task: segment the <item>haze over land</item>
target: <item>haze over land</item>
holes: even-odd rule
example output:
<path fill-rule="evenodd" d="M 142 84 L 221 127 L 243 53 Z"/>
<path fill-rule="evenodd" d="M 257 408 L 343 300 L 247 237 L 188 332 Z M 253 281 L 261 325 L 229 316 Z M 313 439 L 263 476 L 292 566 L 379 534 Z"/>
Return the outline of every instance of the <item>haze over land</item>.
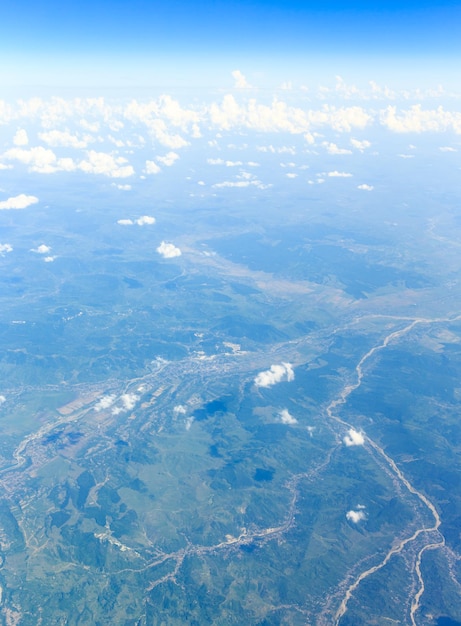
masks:
<path fill-rule="evenodd" d="M 461 622 L 460 468 L 461 318 L 460 249 L 461 95 L 459 87 L 459 7 L 449 3 L 363 4 L 286 2 L 172 4 L 167 7 L 139 0 L 131 7 L 101 2 L 63 9 L 58 3 L 8 3 L 0 11 L 0 304 L 0 609 L 4 624 L 224 624 L 275 625 L 456 624 Z"/>

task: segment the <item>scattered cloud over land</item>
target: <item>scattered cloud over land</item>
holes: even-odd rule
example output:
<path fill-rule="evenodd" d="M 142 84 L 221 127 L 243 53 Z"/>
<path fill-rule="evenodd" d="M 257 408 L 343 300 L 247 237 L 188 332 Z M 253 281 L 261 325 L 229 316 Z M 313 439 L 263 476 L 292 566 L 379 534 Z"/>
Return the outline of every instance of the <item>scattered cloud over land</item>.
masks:
<path fill-rule="evenodd" d="M 135 219 L 125 218 L 119 219 L 116 223 L 123 226 L 136 225 L 140 226 L 149 225 L 153 225 L 156 221 L 155 217 L 146 215 Z"/>
<path fill-rule="evenodd" d="M 13 251 L 13 247 L 9 244 L 5 243 L 0 243 L 0 256 L 4 256 L 5 253 L 8 253 Z"/>
<path fill-rule="evenodd" d="M 173 244 L 162 241 L 160 245 L 155 250 L 164 258 L 168 259 L 178 257 L 182 254 L 180 249 Z"/>
<path fill-rule="evenodd" d="M 349 447 L 352 446 L 359 446 L 364 444 L 365 440 L 363 433 L 355 430 L 356 429 L 350 428 L 348 433 L 343 439 L 344 444 Z"/>
<path fill-rule="evenodd" d="M 52 248 L 44 244 L 41 244 L 36 248 L 30 250 L 38 254 L 46 254 L 50 252 Z"/>
<path fill-rule="evenodd" d="M 366 519 L 365 507 L 362 505 L 358 505 L 356 510 L 350 510 L 346 513 L 346 517 L 348 521 L 350 521 L 355 524 L 356 524 Z"/>
<path fill-rule="evenodd" d="M 274 385 L 282 381 L 290 382 L 294 380 L 294 372 L 291 363 L 283 363 L 281 364 L 273 364 L 269 370 L 261 372 L 255 377 L 254 382 L 256 386 L 266 388 Z"/>
<path fill-rule="evenodd" d="M 93 409 L 97 412 L 110 408 L 114 403 L 116 399 L 116 395 L 109 395 L 101 397 L 95 405 Z"/>
<path fill-rule="evenodd" d="M 297 419 L 291 415 L 287 409 L 283 409 L 279 414 L 281 422 L 288 425 L 293 425 L 298 423 Z"/>
<path fill-rule="evenodd" d="M 0 210 L 24 209 L 38 202 L 38 198 L 32 195 L 20 194 L 17 196 L 11 197 L 6 200 L 0 202 Z"/>

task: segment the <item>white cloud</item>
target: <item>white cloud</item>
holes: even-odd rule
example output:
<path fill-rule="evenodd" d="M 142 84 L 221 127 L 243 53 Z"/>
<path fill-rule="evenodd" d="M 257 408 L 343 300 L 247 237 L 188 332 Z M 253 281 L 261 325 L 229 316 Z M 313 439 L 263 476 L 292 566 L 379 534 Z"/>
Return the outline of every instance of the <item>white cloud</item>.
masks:
<path fill-rule="evenodd" d="M 364 444 L 365 440 L 363 433 L 355 430 L 356 429 L 350 428 L 347 434 L 343 439 L 344 444 L 349 447 L 352 446 L 359 446 Z"/>
<path fill-rule="evenodd" d="M 177 247 L 171 243 L 169 243 L 162 241 L 160 245 L 157 247 L 156 251 L 162 256 L 167 259 L 181 256 L 181 250 Z"/>
<path fill-rule="evenodd" d="M 31 250 L 31 251 L 39 254 L 46 254 L 51 251 L 51 248 L 48 246 L 44 244 L 42 244 L 37 247 L 38 248 L 32 249 Z"/>
<path fill-rule="evenodd" d="M 0 170 L 3 170 L 12 169 L 13 166 L 11 165 L 5 165 L 7 164 L 0 163 Z"/>
<path fill-rule="evenodd" d="M 425 132 L 436 132 L 453 131 L 457 134 L 461 134 L 461 112 L 458 111 L 452 112 L 446 110 L 441 106 L 434 110 L 422 109 L 422 104 L 416 104 L 406 110 L 402 111 L 398 115 L 396 106 L 389 106 L 380 112 L 380 121 L 382 125 L 395 132 L 403 133 L 408 132 L 418 133 Z"/>
<path fill-rule="evenodd" d="M 0 244 L 0 256 L 2 256 L 6 253 L 8 253 L 12 251 L 13 249 L 13 247 L 9 244 Z"/>
<path fill-rule="evenodd" d="M 457 152 L 457 149 L 449 146 L 441 146 L 443 147 L 439 147 L 439 150 L 443 152 Z"/>
<path fill-rule="evenodd" d="M 95 404 L 94 409 L 96 412 L 100 412 L 100 411 L 111 407 L 115 401 L 115 395 L 106 395 L 108 396 L 104 396 Z"/>
<path fill-rule="evenodd" d="M 233 77 L 235 82 L 234 85 L 235 88 L 240 89 L 251 88 L 251 86 L 248 82 L 245 77 L 240 70 L 236 70 L 232 71 L 232 77 Z"/>
<path fill-rule="evenodd" d="M 120 400 L 122 403 L 123 408 L 128 411 L 133 409 L 140 397 L 135 394 L 127 393 L 126 394 L 121 395 Z"/>
<path fill-rule="evenodd" d="M 27 133 L 25 129 L 18 129 L 15 134 L 13 140 L 13 144 L 16 146 L 23 146 L 27 145 L 29 141 Z"/>
<path fill-rule="evenodd" d="M 372 191 L 374 188 L 374 186 L 366 184 L 362 184 L 357 186 L 357 188 L 361 190 Z"/>
<path fill-rule="evenodd" d="M 293 425 L 298 423 L 298 420 L 291 415 L 287 409 L 283 409 L 280 413 L 280 418 L 282 423 L 284 424 Z"/>
<path fill-rule="evenodd" d="M 0 395 L 0 405 L 4 403 L 6 401 L 6 397 L 4 395 Z"/>
<path fill-rule="evenodd" d="M 4 201 L 0 201 L 0 210 L 21 209 L 27 208 L 29 206 L 38 202 L 38 198 L 34 196 L 30 195 L 22 194 L 17 195 L 19 196 L 11 197 Z"/>
<path fill-rule="evenodd" d="M 89 142 L 92 141 L 92 137 L 86 135 L 84 139 L 80 139 L 76 136 L 71 134 L 67 131 L 51 130 L 51 131 L 39 133 L 40 140 L 53 147 L 69 147 L 77 149 L 86 148 Z"/>
<path fill-rule="evenodd" d="M 362 140 L 362 141 L 351 138 L 350 142 L 352 146 L 359 150 L 363 152 L 365 149 L 371 147 L 371 142 L 367 140 Z"/>
<path fill-rule="evenodd" d="M 2 157 L 8 160 L 14 160 L 29 166 L 30 171 L 41 173 L 52 173 L 56 172 L 58 168 L 57 163 L 57 158 L 53 151 L 40 146 L 28 149 L 14 148 L 6 151 Z"/>
<path fill-rule="evenodd" d="M 360 506 L 359 505 L 358 510 L 351 510 L 346 513 L 346 518 L 350 521 L 355 524 L 366 519 L 366 514 L 363 509 L 365 508 Z"/>
<path fill-rule="evenodd" d="M 404 159 L 410 159 L 414 158 L 414 155 L 412 154 L 398 154 L 397 156 Z"/>
<path fill-rule="evenodd" d="M 84 172 L 98 175 L 102 174 L 114 178 L 124 178 L 132 176 L 135 173 L 133 167 L 127 163 L 127 159 L 123 157 L 116 157 L 111 154 L 91 150 L 87 152 L 87 160 L 80 161 L 78 168 Z"/>
<path fill-rule="evenodd" d="M 182 405 L 176 405 L 173 409 L 174 413 L 176 414 L 180 414 L 185 415 L 187 411 L 186 412 L 186 408 Z"/>
<path fill-rule="evenodd" d="M 255 377 L 254 382 L 257 387 L 269 387 L 284 380 L 290 382 L 294 380 L 294 372 L 291 363 L 283 363 L 281 364 L 273 364 L 269 370 L 261 372 Z"/>
<path fill-rule="evenodd" d="M 145 168 L 145 172 L 148 174 L 158 174 L 161 170 L 161 169 L 154 161 L 148 160 L 146 162 Z"/>
<path fill-rule="evenodd" d="M 136 224 L 141 226 L 146 225 L 151 225 L 155 224 L 156 220 L 154 217 L 145 215 L 137 219 L 136 220 Z"/>
<path fill-rule="evenodd" d="M 328 172 L 327 175 L 329 177 L 338 177 L 345 178 L 352 177 L 352 174 L 347 172 L 331 171 L 332 172 Z"/>
<path fill-rule="evenodd" d="M 117 224 L 124 226 L 132 225 L 136 224 L 140 226 L 149 225 L 153 225 L 156 221 L 155 217 L 145 215 L 140 217 L 133 220 L 129 218 L 124 218 L 117 220 Z"/>
<path fill-rule="evenodd" d="M 286 173 L 286 177 L 291 178 L 289 179 L 293 179 L 299 176 L 298 175 L 297 173 L 289 172 L 291 173 Z"/>
<path fill-rule="evenodd" d="M 161 163 L 166 166 L 171 166 L 173 165 L 175 161 L 179 159 L 179 155 L 176 153 L 171 151 L 164 156 L 163 157 L 157 156 L 157 160 Z"/>
<path fill-rule="evenodd" d="M 352 154 L 352 151 L 348 149 L 343 148 L 339 148 L 335 143 L 329 142 L 323 142 L 322 145 L 324 145 L 328 153 L 334 155 L 345 155 Z"/>
<path fill-rule="evenodd" d="M 132 188 L 133 187 L 129 184 L 122 184 L 112 183 L 112 187 L 113 186 L 118 189 L 124 191 L 130 191 Z"/>
<path fill-rule="evenodd" d="M 55 256 L 47 256 L 42 260 L 47 263 L 53 262 L 57 257 Z"/>

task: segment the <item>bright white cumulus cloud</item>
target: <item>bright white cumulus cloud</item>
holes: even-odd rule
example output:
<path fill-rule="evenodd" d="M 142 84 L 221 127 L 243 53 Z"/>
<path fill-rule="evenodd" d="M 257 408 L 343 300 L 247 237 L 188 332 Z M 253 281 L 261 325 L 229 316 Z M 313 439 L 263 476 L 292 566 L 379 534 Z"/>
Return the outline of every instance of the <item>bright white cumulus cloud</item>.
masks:
<path fill-rule="evenodd" d="M 233 77 L 235 82 L 234 84 L 235 88 L 240 89 L 250 88 L 251 86 L 248 82 L 247 80 L 240 70 L 236 70 L 232 71 L 232 77 Z"/>
<path fill-rule="evenodd" d="M 170 151 L 170 152 L 163 156 L 157 156 L 157 161 L 168 167 L 172 166 L 176 160 L 177 161 L 180 158 L 178 154 L 172 151 Z"/>
<path fill-rule="evenodd" d="M 151 225 L 155 224 L 156 220 L 153 216 L 145 215 L 135 219 L 125 218 L 119 219 L 117 222 L 118 224 L 123 226 L 138 225 L 138 226 Z"/>
<path fill-rule="evenodd" d="M 288 425 L 293 425 L 298 423 L 297 419 L 291 415 L 287 409 L 283 409 L 279 414 L 281 422 Z"/>
<path fill-rule="evenodd" d="M 110 408 L 114 403 L 116 399 L 116 396 L 111 394 L 112 395 L 102 396 L 94 406 L 94 410 L 97 412 Z"/>
<path fill-rule="evenodd" d="M 27 131 L 22 128 L 17 130 L 14 136 L 13 140 L 13 144 L 16 146 L 24 146 L 28 144 L 29 142 Z"/>
<path fill-rule="evenodd" d="M 360 190 L 371 191 L 374 189 L 374 186 L 367 184 L 361 184 L 356 187 Z"/>
<path fill-rule="evenodd" d="M 23 194 L 19 194 L 18 196 L 11 197 L 6 200 L 0 202 L 0 210 L 24 209 L 38 202 L 39 201 L 36 196 Z"/>
<path fill-rule="evenodd" d="M 12 248 L 11 244 L 5 243 L 0 243 L 0 256 L 2 256 L 6 253 L 12 252 L 13 250 L 13 246 Z"/>
<path fill-rule="evenodd" d="M 289 363 L 282 362 L 281 364 L 273 364 L 270 369 L 259 373 L 254 380 L 255 386 L 265 388 L 270 387 L 280 382 L 285 381 L 290 382 L 294 380 L 294 373 L 292 365 Z"/>
<path fill-rule="evenodd" d="M 327 173 L 328 178 L 329 177 L 348 178 L 353 176 L 352 174 L 347 172 L 338 171 L 334 170 L 336 171 L 331 171 Z"/>
<path fill-rule="evenodd" d="M 180 249 L 173 244 L 162 241 L 160 245 L 155 250 L 164 258 L 168 259 L 178 257 L 182 254 Z"/>
<path fill-rule="evenodd" d="M 128 162 L 126 158 L 112 155 L 112 154 L 91 150 L 87 152 L 87 158 L 79 162 L 78 168 L 85 173 L 98 174 L 114 178 L 126 178 L 134 175 L 135 172 L 133 167 Z"/>
<path fill-rule="evenodd" d="M 153 161 L 151 160 L 146 160 L 145 168 L 145 172 L 148 174 L 157 174 L 161 172 L 161 168 Z"/>
<path fill-rule="evenodd" d="M 363 506 L 360 505 L 356 508 L 359 510 L 349 510 L 346 514 L 346 518 L 347 520 L 352 522 L 352 523 L 356 524 L 366 519 L 366 514 Z"/>
<path fill-rule="evenodd" d="M 40 254 L 47 254 L 51 251 L 51 247 L 45 244 L 40 244 L 37 248 L 31 249 L 31 251 Z"/>
<path fill-rule="evenodd" d="M 359 446 L 364 444 L 365 440 L 363 433 L 352 428 L 348 430 L 348 433 L 343 439 L 344 444 L 349 447 L 352 446 Z"/>

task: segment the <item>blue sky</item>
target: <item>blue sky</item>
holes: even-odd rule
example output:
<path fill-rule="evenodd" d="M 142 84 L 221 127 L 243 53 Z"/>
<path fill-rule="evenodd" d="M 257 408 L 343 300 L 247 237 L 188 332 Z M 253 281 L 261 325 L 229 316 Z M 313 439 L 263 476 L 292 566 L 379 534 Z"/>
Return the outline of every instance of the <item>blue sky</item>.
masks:
<path fill-rule="evenodd" d="M 181 84 L 203 82 L 204 86 L 218 85 L 231 69 L 239 68 L 246 74 L 258 76 L 264 81 L 271 72 L 279 78 L 291 79 L 303 73 L 308 75 L 323 74 L 327 68 L 333 73 L 367 73 L 367 79 L 373 78 L 372 72 L 390 74 L 415 74 L 423 80 L 429 74 L 435 78 L 454 73 L 461 57 L 461 3 L 440 0 L 437 4 L 423 0 L 402 2 L 309 2 L 296 0 L 198 1 L 171 0 L 167 3 L 147 0 L 66 2 L 62 1 L 3 0 L 0 10 L 0 76 L 5 84 L 32 81 L 40 84 L 78 81 L 97 84 L 129 84 L 143 80 Z"/>

